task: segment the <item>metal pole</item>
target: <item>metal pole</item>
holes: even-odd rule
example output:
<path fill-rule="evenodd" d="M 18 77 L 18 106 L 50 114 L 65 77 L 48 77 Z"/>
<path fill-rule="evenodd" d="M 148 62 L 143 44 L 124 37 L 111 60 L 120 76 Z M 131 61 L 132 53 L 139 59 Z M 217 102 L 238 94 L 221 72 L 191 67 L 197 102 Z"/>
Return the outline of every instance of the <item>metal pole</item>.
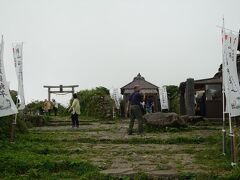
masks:
<path fill-rule="evenodd" d="M 11 126 L 10 140 L 11 143 L 14 143 L 15 139 L 15 129 L 17 118 L 17 114 L 15 114 L 15 118 L 12 123 Z"/>
<path fill-rule="evenodd" d="M 231 161 L 231 165 L 234 166 L 236 165 L 236 160 L 234 154 L 235 154 L 234 143 L 234 136 L 232 128 L 232 118 L 230 110 L 230 107 L 228 107 L 229 113 L 229 118 L 228 116 L 229 120 L 229 131 L 230 141 L 230 145 Z M 229 106 L 230 104 L 229 99 L 228 97 L 228 101 L 227 105 Z"/>
<path fill-rule="evenodd" d="M 231 112 L 231 107 L 229 107 L 230 106 L 230 101 L 228 97 L 228 103 L 226 103 L 228 111 L 229 111 L 228 115 L 229 121 L 229 131 L 230 141 L 230 145 L 231 161 L 231 165 L 234 166 L 236 165 L 236 160 L 234 154 L 235 154 L 234 143 L 234 136 L 232 128 L 232 118 L 230 110 Z M 229 93 L 229 90 L 228 91 Z"/>
<path fill-rule="evenodd" d="M 114 105 L 112 109 L 113 113 L 113 118 L 114 120 L 116 116 L 115 115 L 115 110 Z"/>
<path fill-rule="evenodd" d="M 238 161 L 238 150 L 237 135 L 237 130 L 236 121 L 236 117 L 234 117 L 234 123 L 233 132 L 234 136 L 233 141 L 234 153 L 234 157 L 236 164 Z"/>
<path fill-rule="evenodd" d="M 234 144 L 234 134 L 232 128 L 232 123 L 231 116 L 229 113 L 229 125 L 230 133 L 229 132 L 230 139 L 230 145 L 231 159 L 231 165 L 234 166 L 236 165 L 236 160 L 234 155 L 235 153 L 234 149 L 235 151 Z"/>
<path fill-rule="evenodd" d="M 223 26 L 220 28 L 222 28 L 223 36 L 223 55 L 223 61 L 222 65 L 223 77 L 222 76 L 223 82 L 223 90 L 225 91 L 226 97 L 226 108 L 229 112 L 228 111 L 229 117 L 229 128 L 230 144 L 231 160 L 231 165 L 234 166 L 236 165 L 235 151 L 234 142 L 234 134 L 232 128 L 232 119 L 230 103 L 229 91 L 229 87 L 227 83 L 227 89 L 225 89 L 225 84 L 224 86 L 225 80 L 224 72 L 225 70 L 225 60 L 224 56 L 225 40 L 225 31 L 226 29 L 224 23 L 224 17 L 223 19 Z M 223 117 L 224 121 L 225 121 L 225 117 L 224 119 L 225 114 L 223 114 Z M 224 127 L 225 125 L 225 123 L 224 122 Z M 227 95 L 226 93 L 227 90 Z M 224 109 L 223 110 L 224 112 Z"/>
<path fill-rule="evenodd" d="M 224 53 L 225 41 L 225 37 L 224 38 L 223 36 L 223 43 L 222 52 L 222 62 L 223 60 L 222 65 L 222 91 L 223 107 L 223 126 L 222 130 L 223 136 L 223 155 L 226 155 L 226 136 L 225 119 L 225 115 L 227 112 L 228 114 L 227 109 L 229 110 L 228 106 L 227 108 L 228 103 L 226 103 L 226 111 L 225 108 L 225 92 L 226 94 L 225 87 L 225 75 L 224 77 L 225 65 L 224 55 L 223 51 Z M 225 25 L 224 20 L 224 16 L 223 18 L 223 22 L 222 31 Z M 225 34 L 223 30 L 223 35 L 224 36 L 225 36 Z M 230 118 L 230 113 L 229 116 Z"/>
<path fill-rule="evenodd" d="M 12 143 L 14 143 L 15 139 L 15 129 L 17 122 L 17 115 L 19 114 L 15 114 L 15 117 L 13 121 L 11 126 L 10 141 Z M 17 99 L 17 100 L 16 104 L 17 110 L 20 105 L 18 102 L 18 97 Z"/>
<path fill-rule="evenodd" d="M 222 92 L 223 100 L 223 125 L 222 129 L 223 137 L 223 145 L 222 143 L 223 147 L 223 154 L 225 157 L 226 153 L 226 135 L 225 120 L 225 112 L 226 114 L 225 109 L 225 97 L 224 88 L 223 90 L 223 94 Z"/>

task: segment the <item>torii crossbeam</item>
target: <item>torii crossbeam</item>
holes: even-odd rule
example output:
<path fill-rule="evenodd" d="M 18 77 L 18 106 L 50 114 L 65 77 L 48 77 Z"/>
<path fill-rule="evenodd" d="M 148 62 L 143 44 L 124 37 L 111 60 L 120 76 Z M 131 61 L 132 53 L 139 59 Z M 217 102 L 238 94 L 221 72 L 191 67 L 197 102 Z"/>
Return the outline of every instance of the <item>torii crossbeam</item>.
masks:
<path fill-rule="evenodd" d="M 73 89 L 80 86 L 76 85 L 71 85 L 65 86 L 61 85 L 57 86 L 47 86 L 45 85 L 42 87 L 47 88 L 48 88 L 48 101 L 52 100 L 51 99 L 51 95 L 52 93 L 55 94 L 66 94 L 70 93 L 74 94 L 75 90 L 74 92 L 75 89 Z"/>

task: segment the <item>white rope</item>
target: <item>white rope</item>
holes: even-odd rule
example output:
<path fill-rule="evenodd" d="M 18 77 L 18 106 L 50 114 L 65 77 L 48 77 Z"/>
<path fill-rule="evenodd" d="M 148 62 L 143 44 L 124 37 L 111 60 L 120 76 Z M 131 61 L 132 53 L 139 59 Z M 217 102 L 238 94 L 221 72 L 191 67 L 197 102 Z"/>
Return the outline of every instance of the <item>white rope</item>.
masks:
<path fill-rule="evenodd" d="M 61 95 L 65 95 L 70 93 L 54 93 L 52 94 Z"/>

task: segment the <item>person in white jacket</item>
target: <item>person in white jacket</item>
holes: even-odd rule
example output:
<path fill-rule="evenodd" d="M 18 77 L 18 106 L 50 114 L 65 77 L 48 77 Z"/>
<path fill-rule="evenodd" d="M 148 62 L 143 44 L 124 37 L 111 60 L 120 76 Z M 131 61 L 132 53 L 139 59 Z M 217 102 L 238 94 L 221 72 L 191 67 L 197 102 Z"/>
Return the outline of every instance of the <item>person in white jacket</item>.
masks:
<path fill-rule="evenodd" d="M 71 106 L 69 110 L 70 113 L 71 111 L 72 126 L 73 128 L 76 127 L 78 128 L 79 126 L 79 122 L 78 117 L 80 114 L 80 104 L 78 99 L 77 94 L 74 93 L 73 96 L 73 101 Z"/>

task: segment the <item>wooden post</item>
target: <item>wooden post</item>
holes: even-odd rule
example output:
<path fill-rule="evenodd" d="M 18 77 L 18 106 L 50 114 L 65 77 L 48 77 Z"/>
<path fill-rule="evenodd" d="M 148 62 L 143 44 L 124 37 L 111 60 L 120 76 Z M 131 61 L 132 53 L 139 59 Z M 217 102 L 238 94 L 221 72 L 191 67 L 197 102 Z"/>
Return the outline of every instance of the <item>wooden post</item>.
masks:
<path fill-rule="evenodd" d="M 50 87 L 48 89 L 48 101 L 52 100 L 51 99 L 51 96 Z"/>
<path fill-rule="evenodd" d="M 72 96 L 74 93 L 74 87 L 72 87 Z"/>

